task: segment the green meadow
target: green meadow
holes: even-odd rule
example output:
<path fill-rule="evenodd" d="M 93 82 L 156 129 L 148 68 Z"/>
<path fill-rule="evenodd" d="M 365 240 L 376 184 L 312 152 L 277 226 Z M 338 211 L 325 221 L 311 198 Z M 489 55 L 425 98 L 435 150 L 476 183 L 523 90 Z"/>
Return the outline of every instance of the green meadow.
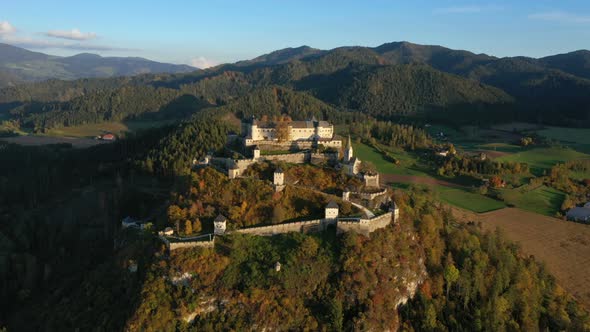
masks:
<path fill-rule="evenodd" d="M 502 202 L 477 193 L 472 193 L 465 189 L 445 187 L 443 186 L 439 186 L 434 190 L 439 193 L 441 199 L 449 204 L 468 210 L 478 213 L 486 212 L 504 208 L 506 205 Z"/>
<path fill-rule="evenodd" d="M 558 212 L 565 197 L 564 193 L 550 187 L 544 186 L 540 186 L 540 187 L 530 191 L 525 191 L 522 189 L 501 189 L 500 192 L 504 201 L 509 205 L 533 212 L 550 216 L 554 216 L 556 212 Z"/>
<path fill-rule="evenodd" d="M 534 148 L 497 158 L 496 160 L 500 161 L 523 162 L 529 164 L 531 171 L 534 175 L 539 176 L 556 164 L 572 160 L 585 159 L 589 159 L 590 155 L 576 151 L 569 148 L 551 147 L 549 148 Z"/>

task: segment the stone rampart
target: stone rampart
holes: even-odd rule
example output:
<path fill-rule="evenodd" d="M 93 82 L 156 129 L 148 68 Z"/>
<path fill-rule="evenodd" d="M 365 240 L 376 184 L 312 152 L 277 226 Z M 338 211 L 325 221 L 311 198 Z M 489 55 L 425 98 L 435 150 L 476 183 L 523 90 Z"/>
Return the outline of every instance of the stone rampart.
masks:
<path fill-rule="evenodd" d="M 214 246 L 215 238 L 211 236 L 210 240 L 192 241 L 189 240 L 185 241 L 176 242 L 172 242 L 167 238 L 161 235 L 159 235 L 160 240 L 162 240 L 170 251 L 183 248 L 200 247 L 212 247 Z"/>
<path fill-rule="evenodd" d="M 266 236 L 270 236 L 278 234 L 282 234 L 292 232 L 315 232 L 323 230 L 328 221 L 323 219 L 312 220 L 286 223 L 280 224 L 263 226 L 239 229 L 234 231 L 236 233 Z M 386 227 L 392 220 L 392 212 L 387 212 L 385 214 L 371 218 L 338 218 L 336 225 L 338 232 L 356 231 L 357 233 L 368 234 L 380 228 Z"/>
<path fill-rule="evenodd" d="M 313 220 L 294 222 L 265 226 L 246 228 L 240 229 L 233 231 L 237 233 L 257 235 L 266 236 L 270 236 L 278 234 L 282 234 L 292 232 L 306 232 L 306 227 L 309 231 L 309 228 L 317 228 L 318 232 L 320 230 L 322 223 L 322 219 Z"/>

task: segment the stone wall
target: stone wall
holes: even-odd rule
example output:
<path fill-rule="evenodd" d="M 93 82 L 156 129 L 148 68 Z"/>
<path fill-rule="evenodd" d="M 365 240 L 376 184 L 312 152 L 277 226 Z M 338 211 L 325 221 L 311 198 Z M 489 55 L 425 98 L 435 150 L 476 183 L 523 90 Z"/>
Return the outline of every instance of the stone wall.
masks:
<path fill-rule="evenodd" d="M 390 224 L 392 221 L 393 214 L 392 212 L 388 212 L 384 214 L 383 215 L 377 216 L 369 220 L 368 226 L 369 228 L 369 232 L 372 232 L 378 229 L 383 228 Z"/>
<path fill-rule="evenodd" d="M 164 242 L 166 246 L 170 251 L 183 248 L 200 247 L 213 247 L 214 245 L 215 239 L 213 236 L 211 240 L 201 241 L 189 241 L 175 242 L 171 242 L 165 237 L 161 235 L 158 237 Z"/>
<path fill-rule="evenodd" d="M 387 189 L 382 189 L 381 191 L 375 192 L 350 192 L 349 195 L 356 195 L 362 199 L 371 200 L 372 200 L 379 196 L 383 195 L 387 193 Z"/>
<path fill-rule="evenodd" d="M 301 232 L 305 233 L 323 231 L 328 222 L 324 219 L 313 220 L 287 223 L 249 228 L 239 229 L 232 232 L 236 233 L 267 236 L 292 232 Z M 366 235 L 378 229 L 383 228 L 390 224 L 393 216 L 392 211 L 369 219 L 363 218 L 338 218 L 336 224 L 337 232 L 343 232 L 354 231 Z"/>
<path fill-rule="evenodd" d="M 283 154 L 271 155 L 261 155 L 260 159 L 262 160 L 271 161 L 283 161 L 289 163 L 301 164 L 309 161 L 309 153 L 306 153 L 302 152 L 300 153 Z"/>
<path fill-rule="evenodd" d="M 214 239 L 210 241 L 199 241 L 179 242 L 171 242 L 170 245 L 169 250 L 174 250 L 184 248 L 198 247 L 202 247 L 209 248 L 214 247 Z"/>
<path fill-rule="evenodd" d="M 266 236 L 270 236 L 278 234 L 282 234 L 292 232 L 310 232 L 317 231 L 321 230 L 322 226 L 322 219 L 318 219 L 314 220 L 295 222 L 272 225 L 239 229 L 232 232 L 236 233 L 257 235 Z"/>

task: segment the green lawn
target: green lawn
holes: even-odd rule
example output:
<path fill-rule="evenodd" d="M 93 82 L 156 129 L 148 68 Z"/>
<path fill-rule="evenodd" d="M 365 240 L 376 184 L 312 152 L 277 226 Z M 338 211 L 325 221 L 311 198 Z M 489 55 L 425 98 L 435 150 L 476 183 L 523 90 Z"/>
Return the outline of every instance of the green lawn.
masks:
<path fill-rule="evenodd" d="M 502 189 L 500 190 L 502 197 L 506 203 L 522 209 L 550 216 L 554 216 L 559 210 L 563 201 L 565 194 L 553 188 L 545 186 L 542 186 L 529 192 L 523 192 L 519 189 Z"/>
<path fill-rule="evenodd" d="M 423 176 L 430 176 L 417 165 L 417 159 L 411 154 L 402 150 L 383 147 L 385 149 L 390 153 L 399 161 L 398 165 L 394 164 L 393 162 L 386 159 L 382 153 L 367 145 L 360 143 L 353 143 L 354 155 L 360 159 L 363 160 L 372 162 L 380 173 L 387 174 L 412 175 Z"/>
<path fill-rule="evenodd" d="M 502 202 L 479 194 L 466 191 L 462 189 L 438 186 L 435 190 L 439 193 L 441 200 L 461 208 L 479 213 L 491 211 L 504 208 L 505 204 Z"/>
<path fill-rule="evenodd" d="M 496 160 L 501 161 L 523 162 L 529 164 L 530 167 L 533 174 L 541 176 L 544 170 L 548 170 L 557 163 L 561 163 L 567 161 L 581 159 L 589 159 L 590 155 L 586 154 L 567 148 L 559 148 L 556 147 L 552 148 L 536 148 L 497 158 Z"/>

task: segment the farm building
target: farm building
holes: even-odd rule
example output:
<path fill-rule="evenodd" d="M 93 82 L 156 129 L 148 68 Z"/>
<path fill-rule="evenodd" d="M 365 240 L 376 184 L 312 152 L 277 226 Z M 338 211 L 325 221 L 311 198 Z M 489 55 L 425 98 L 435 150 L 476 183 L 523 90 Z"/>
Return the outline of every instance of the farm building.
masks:
<path fill-rule="evenodd" d="M 110 141 L 112 141 L 116 139 L 115 135 L 114 135 L 110 133 L 106 133 L 108 134 L 104 134 L 100 136 L 100 139 Z"/>
<path fill-rule="evenodd" d="M 582 207 L 575 207 L 571 209 L 567 212 L 566 217 L 569 220 L 580 222 L 590 222 L 590 202 L 586 204 Z"/>

